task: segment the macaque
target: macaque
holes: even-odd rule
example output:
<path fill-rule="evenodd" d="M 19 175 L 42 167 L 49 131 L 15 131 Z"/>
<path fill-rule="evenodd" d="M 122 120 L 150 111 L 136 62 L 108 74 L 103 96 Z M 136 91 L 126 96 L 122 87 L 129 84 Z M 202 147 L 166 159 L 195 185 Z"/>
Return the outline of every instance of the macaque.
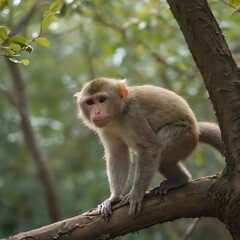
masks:
<path fill-rule="evenodd" d="M 188 157 L 200 142 L 208 144 L 215 148 L 220 152 L 222 147 L 221 136 L 219 128 L 215 123 L 197 122 L 194 114 L 185 100 L 173 92 L 159 87 L 149 85 L 137 86 L 127 86 L 125 80 L 119 80 L 107 78 L 98 78 L 91 81 L 84 86 L 81 92 L 75 94 L 77 101 L 79 112 L 79 116 L 88 127 L 98 133 L 105 150 L 105 156 L 111 196 L 99 206 L 99 211 L 102 217 L 106 219 L 112 214 L 111 205 L 124 199 L 129 202 L 129 215 L 134 216 L 135 212 L 141 210 L 142 203 L 144 196 L 157 172 L 161 174 L 165 179 L 160 185 L 159 190 L 159 194 L 166 195 L 169 190 L 177 188 L 186 184 L 190 181 L 191 175 L 181 162 Z M 124 188 L 129 174 L 129 170 L 132 160 L 130 149 L 133 149 L 137 154 L 138 158 L 134 177 L 134 181 L 130 192 L 124 197 Z"/>

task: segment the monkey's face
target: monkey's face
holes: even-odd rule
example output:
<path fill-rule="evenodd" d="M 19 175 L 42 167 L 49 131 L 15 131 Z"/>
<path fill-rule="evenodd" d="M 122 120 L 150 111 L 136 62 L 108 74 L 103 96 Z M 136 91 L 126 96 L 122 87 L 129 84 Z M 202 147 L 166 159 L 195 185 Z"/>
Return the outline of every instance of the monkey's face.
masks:
<path fill-rule="evenodd" d="M 87 111 L 90 121 L 97 127 L 102 128 L 106 126 L 109 123 L 110 119 L 109 108 L 109 104 L 110 100 L 108 95 L 105 93 L 98 93 L 96 94 L 95 94 L 86 98 L 82 103 L 83 108 Z"/>
<path fill-rule="evenodd" d="M 85 124 L 91 128 L 97 127 L 100 128 L 106 127 L 110 122 L 114 122 L 118 117 L 121 111 L 121 107 L 126 99 L 128 91 L 124 80 L 115 80 L 104 78 L 98 78 L 91 81 L 83 87 L 82 91 L 75 94 L 79 108 L 79 117 L 83 120 Z"/>

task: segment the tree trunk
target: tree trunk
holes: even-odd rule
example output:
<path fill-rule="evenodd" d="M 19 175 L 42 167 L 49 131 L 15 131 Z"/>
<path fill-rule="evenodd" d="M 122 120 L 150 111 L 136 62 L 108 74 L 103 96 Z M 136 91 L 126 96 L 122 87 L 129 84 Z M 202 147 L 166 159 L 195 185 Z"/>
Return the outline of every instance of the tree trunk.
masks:
<path fill-rule="evenodd" d="M 15 106 L 17 109 L 21 118 L 21 127 L 23 132 L 26 145 L 34 160 L 38 177 L 44 191 L 44 196 L 46 203 L 50 220 L 53 222 L 59 221 L 61 218 L 61 212 L 58 200 L 55 189 L 46 157 L 42 151 L 37 140 L 36 136 L 31 124 L 29 111 L 28 109 L 25 91 L 25 87 L 23 78 L 18 65 L 7 60 L 10 71 L 14 85 L 15 91 L 14 98 Z"/>
<path fill-rule="evenodd" d="M 202 75 L 212 103 L 216 112 L 216 116 L 220 126 L 224 143 L 226 160 L 227 162 L 226 167 L 216 183 L 211 187 L 210 192 L 213 206 L 218 206 L 216 213 L 217 217 L 225 223 L 235 239 L 240 239 L 240 210 L 239 206 L 240 196 L 240 114 L 240 72 L 238 67 L 231 54 L 221 30 L 218 25 L 206 1 L 204 0 L 168 0 L 171 10 L 179 25 L 195 61 Z"/>

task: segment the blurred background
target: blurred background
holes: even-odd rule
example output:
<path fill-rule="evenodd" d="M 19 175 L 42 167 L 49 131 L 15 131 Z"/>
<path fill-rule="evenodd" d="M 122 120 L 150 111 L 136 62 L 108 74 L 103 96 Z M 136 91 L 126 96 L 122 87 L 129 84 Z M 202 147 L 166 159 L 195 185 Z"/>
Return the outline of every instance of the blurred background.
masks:
<path fill-rule="evenodd" d="M 213 109 L 203 82 L 177 24 L 165 0 L 126 0 L 95 0 L 91 1 L 65 0 L 65 4 L 48 29 L 41 35 L 51 43 L 50 50 L 34 43 L 32 44 L 33 50 L 32 54 L 24 53 L 22 58 L 28 58 L 31 63 L 27 66 L 17 64 L 26 88 L 26 95 L 31 121 L 41 151 L 47 158 L 46 164 L 50 170 L 62 218 L 70 218 L 95 207 L 109 196 L 109 190 L 103 156 L 103 149 L 96 135 L 88 130 L 77 118 L 77 109 L 73 95 L 77 91 L 87 82 L 96 77 L 126 78 L 129 85 L 151 84 L 171 89 L 186 99 L 196 114 L 198 121 L 216 121 Z M 0 63 L 0 231 L 0 237 L 4 237 L 43 226 L 51 223 L 42 184 L 37 175 L 38 170 L 32 154 L 27 146 L 18 109 L 9 100 L 5 92 L 14 93 L 14 86 L 9 65 L 2 57 Z M 224 34 L 236 61 L 240 64 L 240 43 L 239 39 L 240 15 L 232 6 L 220 1 L 209 1 L 212 10 Z M 224 159 L 210 147 L 200 146 L 185 164 L 194 178 L 213 175 L 221 171 L 225 164 Z M 136 234 L 129 234 L 118 239 L 180 239 L 193 220 L 189 219 L 181 219 L 145 229 Z M 37 1 L 29 0 L 1 0 L 0 13 L 0 24 L 10 31 L 33 7 Z M 231 238 L 224 225 L 216 219 L 202 218 L 189 239 L 211 239 L 226 240 Z M 44 12 L 54 1 L 41 0 L 38 4 L 30 20 L 18 34 L 23 36 L 30 41 L 39 31 Z M 130 191 L 133 170 L 125 192 Z M 157 186 L 162 179 L 158 176 L 151 187 Z"/>

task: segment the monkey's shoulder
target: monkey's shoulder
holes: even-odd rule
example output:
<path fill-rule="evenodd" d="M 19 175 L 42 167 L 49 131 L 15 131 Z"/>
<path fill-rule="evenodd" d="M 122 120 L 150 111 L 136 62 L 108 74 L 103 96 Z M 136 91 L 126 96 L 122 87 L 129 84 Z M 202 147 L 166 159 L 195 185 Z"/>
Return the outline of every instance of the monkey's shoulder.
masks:
<path fill-rule="evenodd" d="M 132 86 L 128 87 L 130 97 L 134 97 L 138 99 L 144 98 L 157 99 L 169 98 L 182 99 L 182 97 L 178 95 L 174 92 L 170 90 L 156 86 L 150 85 L 144 85 L 140 86 Z"/>
<path fill-rule="evenodd" d="M 179 108 L 189 108 L 188 104 L 187 103 L 182 97 L 178 95 L 174 92 L 167 89 L 155 86 L 149 85 L 144 85 L 140 86 L 132 86 L 128 87 L 129 95 L 129 102 L 133 101 L 134 102 L 142 108 L 146 108 L 152 110 L 162 108 L 160 109 L 168 108 L 166 109 L 173 108 L 174 111 L 175 110 Z"/>

